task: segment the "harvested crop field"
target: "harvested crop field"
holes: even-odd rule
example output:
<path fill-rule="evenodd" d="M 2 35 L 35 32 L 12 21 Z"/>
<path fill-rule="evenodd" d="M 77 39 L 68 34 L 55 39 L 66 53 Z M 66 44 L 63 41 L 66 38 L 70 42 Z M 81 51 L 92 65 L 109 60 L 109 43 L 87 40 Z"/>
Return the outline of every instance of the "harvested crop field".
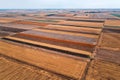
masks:
<path fill-rule="evenodd" d="M 56 25 L 50 25 L 46 26 L 40 26 L 40 28 L 48 29 L 53 30 L 65 31 L 77 33 L 91 34 L 97 34 L 95 35 L 100 34 L 101 30 L 101 29 L 92 28 L 82 27 L 70 26 Z"/>
<path fill-rule="evenodd" d="M 46 71 L 38 68 L 29 66 L 24 63 L 20 62 L 19 63 L 17 62 L 16 64 L 16 60 L 12 60 L 7 57 L 0 56 L 0 66 L 1 64 L 0 69 L 0 80 L 17 80 L 15 79 L 24 80 L 65 80 L 69 79 L 61 75 L 57 75 L 53 73 L 49 72 Z"/>
<path fill-rule="evenodd" d="M 120 28 L 120 20 L 106 20 L 104 24 L 104 26 L 109 26 L 107 27 L 111 26 L 116 27 L 114 26 L 119 26 Z"/>
<path fill-rule="evenodd" d="M 120 60 L 119 55 L 120 57 L 120 51 L 113 50 L 107 49 L 106 49 L 102 48 L 104 49 L 100 48 L 97 50 L 96 57 L 98 59 L 105 60 L 106 61 L 115 63 L 120 64 Z"/>
<path fill-rule="evenodd" d="M 80 18 L 76 18 L 74 19 L 66 19 L 69 21 L 77 21 L 90 22 L 99 22 L 104 23 L 104 20 L 102 19 L 89 19 L 91 18 L 85 19 Z"/>
<path fill-rule="evenodd" d="M 0 26 L 0 31 L 12 32 L 16 33 L 18 32 L 27 31 L 24 29 L 12 28 L 8 27 Z"/>
<path fill-rule="evenodd" d="M 72 9 L 68 10 L 67 9 L 63 10 L 43 10 L 39 10 L 0 10 L 0 80 L 120 80 L 120 40 L 120 24 L 119 26 L 120 19 L 110 14 L 116 14 L 120 13 L 119 10 L 114 11 L 112 10 L 83 10 L 85 9 L 80 10 L 76 10 Z"/>
<path fill-rule="evenodd" d="M 56 39 L 69 41 L 78 42 L 79 44 L 79 42 L 83 43 L 82 42 L 87 44 L 90 45 L 88 44 L 92 45 L 95 45 L 96 43 L 96 39 L 92 38 L 85 37 L 79 36 L 77 36 L 73 35 L 75 36 L 71 35 L 67 34 L 68 35 L 64 34 L 54 33 L 54 34 L 50 32 L 41 31 L 31 30 L 33 31 L 29 31 L 23 32 L 23 34 L 27 34 L 39 36 L 44 36 L 49 38 L 53 38 Z"/>
<path fill-rule="evenodd" d="M 71 54 L 71 53 L 75 55 L 81 55 L 82 56 L 82 55 L 87 57 L 90 57 L 91 56 L 91 52 L 90 51 L 92 50 L 89 47 L 88 48 L 87 47 L 80 47 L 81 49 L 83 49 L 83 50 L 75 49 L 75 47 L 68 47 L 68 46 L 66 47 L 65 43 L 64 46 L 60 46 L 60 45 L 48 44 L 48 43 L 43 43 L 43 42 L 34 41 L 34 40 L 27 40 L 27 39 L 22 39 L 22 38 L 15 38 L 15 37 L 6 37 L 6 38 L 4 38 L 5 40 L 10 40 L 10 41 L 20 42 L 20 43 L 29 44 L 29 45 L 38 46 L 38 47 L 43 47 L 43 48 L 52 49 L 56 51 L 65 52 L 66 54 Z M 47 42 L 49 42 L 48 40 Z M 86 50 L 84 51 L 84 50 Z M 29 37 L 30 38 L 30 37 Z M 88 51 L 87 51 L 88 50 Z"/>
<path fill-rule="evenodd" d="M 54 45 L 58 46 L 62 46 L 75 49 L 79 49 L 84 50 L 90 52 L 92 52 L 94 48 L 94 47 L 87 46 L 83 45 L 85 46 L 77 45 L 71 42 L 70 44 L 70 42 L 66 42 L 61 40 L 62 43 L 61 44 L 59 40 L 54 41 L 56 40 L 45 40 L 48 39 L 43 37 L 37 36 L 26 34 L 17 34 L 19 35 L 14 35 L 14 37 L 12 38 L 16 38 L 16 40 L 20 41 L 20 39 L 24 39 L 23 43 L 24 42 L 26 41 L 24 40 L 30 40 L 35 42 L 35 41 L 39 43 L 40 42 Z M 11 38 L 13 37 L 9 38 L 11 37 L 6 37 L 6 39 L 10 39 L 15 40 L 13 39 Z M 21 40 L 21 42 L 22 42 L 22 41 Z M 59 42 L 59 43 L 58 44 L 58 42 Z M 69 44 L 68 45 L 68 43 L 69 43 Z"/>
<path fill-rule="evenodd" d="M 51 48 L 60 50 L 64 51 L 68 51 L 76 54 L 80 54 L 85 55 L 83 54 L 90 56 L 91 56 L 91 54 L 93 51 L 97 43 L 97 39 L 93 38 L 91 38 L 83 36 L 72 34 L 73 35 L 67 34 L 62 33 L 62 34 L 56 31 L 56 33 L 54 30 L 54 32 L 44 30 L 38 29 L 34 29 L 36 30 L 27 31 L 14 35 L 13 36 L 4 38 L 5 39 L 15 41 L 19 41 L 19 42 L 28 44 L 28 43 L 32 45 L 42 46 Z"/>
<path fill-rule="evenodd" d="M 100 35 L 88 34 L 81 33 L 77 32 L 79 33 L 75 32 L 72 32 L 72 29 L 71 31 L 61 30 L 56 30 L 53 28 L 49 29 L 44 27 L 44 29 L 42 29 L 42 27 L 38 28 L 33 30 L 40 31 L 48 32 L 55 33 L 64 34 L 76 36 L 81 36 L 91 38 L 98 39 L 98 36 Z M 61 28 L 62 28 L 62 27 L 61 26 Z"/>
<path fill-rule="evenodd" d="M 57 24 L 70 25 L 77 26 L 90 27 L 100 28 L 103 27 L 103 23 L 98 23 L 100 22 L 96 23 L 98 22 L 94 23 L 96 22 L 89 22 L 77 21 L 60 21 L 62 22 L 58 22 Z"/>
<path fill-rule="evenodd" d="M 10 35 L 11 33 L 6 32 L 2 31 L 0 31 L 0 38 L 2 38 L 2 37 Z"/>
<path fill-rule="evenodd" d="M 120 34 L 115 32 L 112 32 L 108 31 L 110 32 L 106 31 L 108 32 L 103 32 L 102 37 L 102 38 L 101 42 L 100 47 L 106 47 L 117 50 L 120 50 L 120 40 L 119 42 L 120 38 Z M 108 40 L 109 40 L 109 41 L 108 42 Z"/>
<path fill-rule="evenodd" d="M 112 63 L 102 60 L 101 60 L 96 59 L 92 61 L 89 68 L 86 78 L 86 80 L 119 80 L 120 78 L 120 65 L 118 64 Z"/>
<path fill-rule="evenodd" d="M 12 22 L 17 21 L 17 19 L 9 18 L 0 18 L 0 23 L 8 23 Z"/>
<path fill-rule="evenodd" d="M 52 71 L 57 73 L 60 74 L 66 75 L 66 76 L 78 79 L 81 79 L 83 74 L 84 74 L 85 69 L 87 65 L 87 62 L 85 61 L 80 61 L 80 58 L 79 60 L 71 58 L 56 54 L 48 52 L 43 51 L 41 50 L 37 50 L 30 48 L 28 48 L 26 47 L 13 44 L 3 41 L 0 41 L 0 45 L 4 45 L 2 46 L 0 46 L 1 50 L 0 48 L 0 53 L 7 56 L 17 59 L 21 61 L 23 61 L 30 64 L 40 67 L 44 68 L 44 69 Z M 20 51 L 17 51 L 18 50 Z"/>
<path fill-rule="evenodd" d="M 28 19 L 31 21 L 41 22 L 48 23 L 54 23 L 59 22 L 59 20 L 55 20 L 45 19 Z"/>
<path fill-rule="evenodd" d="M 16 24 L 9 23 L 5 24 L 0 24 L 0 26 L 12 28 L 22 29 L 29 30 L 39 27 L 40 26 L 26 24 L 27 25 L 21 24 Z"/>
<path fill-rule="evenodd" d="M 23 24 L 32 25 L 41 26 L 45 26 L 49 24 L 47 23 L 40 22 L 30 21 L 17 21 L 12 23 L 19 24 Z"/>

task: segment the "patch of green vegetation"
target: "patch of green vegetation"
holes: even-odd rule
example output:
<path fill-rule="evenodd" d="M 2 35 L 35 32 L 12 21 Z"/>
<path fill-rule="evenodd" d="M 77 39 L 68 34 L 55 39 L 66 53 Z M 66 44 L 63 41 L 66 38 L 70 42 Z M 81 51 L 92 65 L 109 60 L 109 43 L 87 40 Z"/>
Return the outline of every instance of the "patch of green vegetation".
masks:
<path fill-rule="evenodd" d="M 113 16 L 120 17 L 120 14 L 112 14 Z"/>

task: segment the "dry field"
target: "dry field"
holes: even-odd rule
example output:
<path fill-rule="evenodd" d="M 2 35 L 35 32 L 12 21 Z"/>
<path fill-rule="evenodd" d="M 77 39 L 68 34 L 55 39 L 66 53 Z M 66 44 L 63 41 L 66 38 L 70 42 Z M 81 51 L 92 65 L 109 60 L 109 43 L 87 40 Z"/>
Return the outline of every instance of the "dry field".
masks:
<path fill-rule="evenodd" d="M 120 50 L 120 43 L 119 38 L 120 40 L 120 34 L 118 33 L 103 33 L 103 37 L 101 38 L 103 38 L 101 42 L 100 47 L 102 47 L 107 48 L 105 47 L 115 50 Z"/>
<path fill-rule="evenodd" d="M 20 32 L 27 31 L 24 29 L 12 28 L 8 27 L 0 26 L 0 31 L 11 32 L 15 33 Z"/>
<path fill-rule="evenodd" d="M 60 51 L 65 52 L 67 52 L 67 54 L 71 54 L 71 53 L 75 55 L 78 54 L 80 55 L 91 56 L 91 52 L 92 52 L 94 48 L 90 45 L 90 46 L 86 44 L 87 45 L 79 43 L 79 45 L 75 45 L 78 44 L 74 42 L 70 42 L 62 40 L 57 40 L 43 37 L 37 36 L 26 34 L 19 34 L 21 35 L 17 35 L 14 37 L 6 37 L 5 39 L 9 40 L 16 41 L 23 43 L 34 45 L 41 47 L 42 47 L 46 48 Z M 61 42 L 63 43 L 60 43 Z M 83 46 L 80 46 L 81 45 Z"/>
<path fill-rule="evenodd" d="M 37 68 L 27 65 L 21 62 L 18 63 L 16 60 L 9 59 L 7 56 L 7 58 L 2 56 L 0 56 L 0 66 L 1 64 L 0 69 L 0 80 L 19 80 L 17 79 L 22 80 L 66 80 L 70 79 L 65 77 L 64 76 L 55 74 L 55 73 L 50 72 Z"/>
<path fill-rule="evenodd" d="M 25 14 L 20 14 L 16 13 L 16 19 L 12 18 L 0 18 L 0 80 L 119 80 L 120 78 L 120 41 L 119 43 L 120 37 L 120 29 L 119 20 L 115 20 L 116 18 L 109 14 L 104 12 L 102 13 L 86 13 L 90 11 L 85 11 L 87 10 L 79 11 L 75 12 L 71 11 L 68 13 L 70 11 L 63 10 L 63 13 L 62 13 L 58 11 L 53 11 L 49 10 L 47 11 L 36 11 L 32 13 L 28 11 L 28 13 L 24 15 Z M 41 16 L 40 13 L 44 14 L 44 16 Z"/>
<path fill-rule="evenodd" d="M 0 38 L 2 38 L 11 34 L 12 34 L 12 33 L 1 31 L 0 32 Z"/>
<path fill-rule="evenodd" d="M 41 30 L 37 31 L 39 30 L 30 30 L 32 31 L 27 31 L 23 32 L 23 34 L 27 34 L 34 35 L 38 36 L 43 37 L 49 38 L 57 40 L 62 40 L 68 42 L 72 41 L 70 42 L 73 43 L 71 42 L 79 44 L 80 42 L 82 44 L 83 43 L 89 46 L 90 46 L 94 45 L 92 46 L 96 45 L 96 39 L 92 38 L 85 37 L 79 36 L 73 35 L 75 36 L 71 35 L 67 34 L 68 35 L 64 34 L 54 33 L 43 31 L 39 31 Z"/>
<path fill-rule="evenodd" d="M 86 78 L 86 80 L 119 80 L 120 78 L 120 65 L 113 63 L 108 62 L 101 60 L 93 60 L 90 65 Z"/>
<path fill-rule="evenodd" d="M 73 17 L 77 18 L 81 18 L 85 19 L 89 18 L 89 16 L 85 16 L 77 15 Z"/>
<path fill-rule="evenodd" d="M 12 22 L 17 21 L 17 19 L 11 18 L 0 18 L 0 23 L 8 23 Z"/>
<path fill-rule="evenodd" d="M 30 25 L 43 26 L 49 25 L 46 23 L 41 22 L 29 21 L 21 21 L 23 20 L 14 22 L 13 23 L 17 24 L 21 24 Z"/>
<path fill-rule="evenodd" d="M 103 30 L 102 38 L 101 42 L 99 46 L 102 47 L 109 49 L 115 50 L 119 50 L 120 52 L 120 41 L 119 43 L 120 37 L 120 33 L 119 35 L 120 31 L 120 28 L 118 27 L 113 27 L 115 26 L 111 27 L 105 27 Z"/>
<path fill-rule="evenodd" d="M 55 49 L 62 51 L 66 51 L 71 52 L 75 54 L 79 54 L 91 56 L 91 54 L 93 51 L 97 43 L 97 42 L 99 35 L 98 36 L 96 35 L 97 38 L 93 38 L 92 35 L 90 36 L 92 37 L 87 37 L 91 34 L 84 34 L 73 33 L 64 31 L 60 31 L 50 30 L 37 28 L 35 29 L 30 31 L 26 31 L 12 36 L 10 37 L 6 37 L 5 39 L 13 40 L 18 41 L 22 43 L 24 42 L 28 44 L 28 43 L 32 45 L 42 46 Z"/>
<path fill-rule="evenodd" d="M 32 30 L 41 31 L 48 32 L 52 33 L 63 34 L 77 36 L 81 36 L 91 38 L 98 39 L 98 35 L 90 34 L 85 33 L 87 34 L 84 33 L 80 33 L 78 30 L 78 33 L 76 29 L 75 32 L 71 30 L 73 30 L 74 29 L 68 30 L 70 29 L 65 30 L 64 31 L 65 27 L 58 27 L 58 29 L 56 29 L 57 25 L 55 28 L 51 26 L 52 27 L 46 26 L 44 27 L 40 27 Z M 63 28 L 63 29 L 62 30 L 62 28 Z M 79 29 L 79 28 L 78 27 L 78 29 Z M 82 31 L 81 30 L 81 32 L 82 32 Z M 84 32 L 85 32 L 85 31 L 84 30 Z"/>
<path fill-rule="evenodd" d="M 94 19 L 90 18 L 86 19 L 80 18 L 76 18 L 74 19 L 66 19 L 69 21 L 77 21 L 90 22 L 95 22 L 104 23 L 105 20 L 103 19 Z"/>
<path fill-rule="evenodd" d="M 76 33 L 74 32 L 79 33 L 94 34 L 100 34 L 101 30 L 102 29 L 90 28 L 85 27 L 87 28 L 84 27 L 80 27 L 72 26 L 58 25 L 50 25 L 46 26 L 40 26 L 40 28 L 50 29 L 51 31 L 51 29 L 54 30 L 66 31 L 71 32 L 72 32 Z"/>
<path fill-rule="evenodd" d="M 27 25 L 21 24 L 15 24 L 11 23 L 8 23 L 4 24 L 0 24 L 0 26 L 11 28 L 23 29 L 28 30 L 30 30 L 38 27 L 40 26 L 33 25 L 29 25 L 25 24 Z"/>
<path fill-rule="evenodd" d="M 93 13 L 95 14 L 90 14 L 90 18 L 95 19 L 101 19 L 108 20 L 106 19 L 115 20 L 119 18 L 117 17 L 116 17 L 107 13 Z"/>
<path fill-rule="evenodd" d="M 23 61 L 30 64 L 40 67 L 45 68 L 43 69 L 49 70 L 55 72 L 59 74 L 66 75 L 66 76 L 78 79 L 81 79 L 84 74 L 85 68 L 86 70 L 87 62 L 82 60 L 82 61 L 80 60 L 68 57 L 67 57 L 60 55 L 48 52 L 41 50 L 37 50 L 30 48 L 29 48 L 22 46 L 17 45 L 3 41 L 0 41 L 0 45 L 4 45 L 2 46 L 0 46 L 0 53 L 4 55 L 8 56 L 12 58 L 19 59 L 17 60 Z"/>
<path fill-rule="evenodd" d="M 111 26 L 116 27 L 116 26 L 120 27 L 120 20 L 106 20 L 104 24 L 104 26 L 106 26 L 110 27 Z"/>
<path fill-rule="evenodd" d="M 79 26 L 83 27 L 81 26 L 86 27 L 92 27 L 99 28 L 103 27 L 103 23 L 98 23 L 100 22 L 96 23 L 98 22 L 89 22 L 77 21 L 61 21 L 63 22 L 58 22 L 57 24 L 70 25 L 77 26 Z"/>
<path fill-rule="evenodd" d="M 112 25 L 110 25 L 114 27 L 106 27 L 106 25 L 103 29 L 103 31 L 100 39 L 98 45 L 96 52 L 96 54 L 94 58 L 95 59 L 91 61 L 88 71 L 86 78 L 86 80 L 119 80 L 120 78 L 120 57 L 119 59 L 120 55 L 120 44 L 119 40 L 120 40 L 119 30 L 118 26 L 117 29 Z"/>
<path fill-rule="evenodd" d="M 120 51 L 116 50 L 104 49 L 105 48 L 101 48 L 97 49 L 97 51 L 96 58 L 99 59 L 110 62 L 118 64 L 120 64 L 120 60 L 119 55 L 120 57 Z"/>

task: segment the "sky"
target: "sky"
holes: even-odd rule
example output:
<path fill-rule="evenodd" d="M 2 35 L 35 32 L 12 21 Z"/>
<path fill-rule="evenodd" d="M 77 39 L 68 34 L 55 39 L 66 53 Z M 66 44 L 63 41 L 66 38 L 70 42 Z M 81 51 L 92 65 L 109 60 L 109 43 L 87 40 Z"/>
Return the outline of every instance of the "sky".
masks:
<path fill-rule="evenodd" d="M 0 0 L 0 9 L 65 9 L 63 8 L 67 9 L 66 8 L 74 9 L 78 8 L 76 9 L 92 8 L 95 8 L 93 9 L 98 8 L 120 8 L 120 0 Z"/>

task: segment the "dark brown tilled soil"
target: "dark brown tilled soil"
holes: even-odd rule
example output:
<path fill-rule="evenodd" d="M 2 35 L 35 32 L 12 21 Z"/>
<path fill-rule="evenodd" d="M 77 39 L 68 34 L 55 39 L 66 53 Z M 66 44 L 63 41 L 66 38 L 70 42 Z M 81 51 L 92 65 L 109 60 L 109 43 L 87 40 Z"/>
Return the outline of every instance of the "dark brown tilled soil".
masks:
<path fill-rule="evenodd" d="M 103 31 L 103 32 L 108 33 L 118 33 L 119 35 L 120 31 L 120 28 L 113 27 L 111 28 L 105 28 Z"/>
<path fill-rule="evenodd" d="M 46 29 L 53 30 L 64 31 L 69 32 L 80 33 L 89 34 L 98 35 L 100 33 L 100 29 L 93 28 L 85 27 L 81 27 L 71 26 L 57 25 L 49 25 L 47 26 L 40 26 L 39 29 Z"/>
<path fill-rule="evenodd" d="M 39 27 L 40 26 L 31 25 L 27 24 L 29 25 L 25 24 L 26 25 L 22 24 L 16 24 L 12 23 L 9 23 L 5 24 L 0 24 L 2 26 L 12 28 L 23 29 L 28 30 Z"/>
<path fill-rule="evenodd" d="M 97 51 L 96 58 L 107 61 L 115 63 L 120 64 L 120 51 L 116 51 L 110 50 L 99 48 Z"/>
<path fill-rule="evenodd" d="M 0 26 L 0 31 L 4 31 L 8 32 L 6 31 L 10 32 L 14 32 L 14 33 L 18 32 L 27 31 L 23 29 L 13 28 Z"/>
<path fill-rule="evenodd" d="M 66 19 L 69 21 L 77 21 L 90 22 L 94 22 L 99 23 L 97 22 L 102 23 L 104 23 L 104 20 L 93 20 L 81 19 L 82 20 L 78 19 L 79 20 L 75 19 Z"/>
<path fill-rule="evenodd" d="M 50 40 L 44 39 L 34 37 L 30 36 L 32 37 L 28 36 L 22 35 L 17 34 L 17 35 L 12 36 L 15 37 L 24 39 L 36 41 L 46 43 L 55 45 L 68 47 L 76 49 L 85 50 L 86 51 L 93 52 L 94 48 L 95 47 L 91 47 L 87 46 L 89 47 L 86 46 L 74 44 L 70 44 L 63 42 L 58 42 Z"/>
<path fill-rule="evenodd" d="M 103 47 L 113 48 L 119 50 L 120 50 L 120 40 L 119 42 L 120 38 L 120 34 L 116 33 L 106 33 L 104 32 L 102 37 L 101 44 L 98 46 Z"/>
<path fill-rule="evenodd" d="M 98 40 L 91 38 L 86 37 L 78 36 L 80 37 L 76 36 L 74 36 L 63 34 L 65 35 L 61 34 L 57 34 L 48 32 L 36 31 L 27 31 L 23 33 L 29 34 L 41 36 L 46 36 L 46 37 L 58 39 L 65 40 L 73 41 L 78 42 L 82 42 L 90 44 L 94 44 L 92 45 L 96 44 L 96 41 Z"/>
<path fill-rule="evenodd" d="M 10 34 L 0 31 L 0 37 L 8 36 Z"/>
<path fill-rule="evenodd" d="M 70 24 L 62 24 L 58 23 L 53 25 L 57 25 L 68 26 L 74 26 L 78 27 L 82 27 L 95 28 L 100 28 L 100 27 L 88 26 L 83 26 L 79 25 L 79 26 L 78 25 Z"/>

